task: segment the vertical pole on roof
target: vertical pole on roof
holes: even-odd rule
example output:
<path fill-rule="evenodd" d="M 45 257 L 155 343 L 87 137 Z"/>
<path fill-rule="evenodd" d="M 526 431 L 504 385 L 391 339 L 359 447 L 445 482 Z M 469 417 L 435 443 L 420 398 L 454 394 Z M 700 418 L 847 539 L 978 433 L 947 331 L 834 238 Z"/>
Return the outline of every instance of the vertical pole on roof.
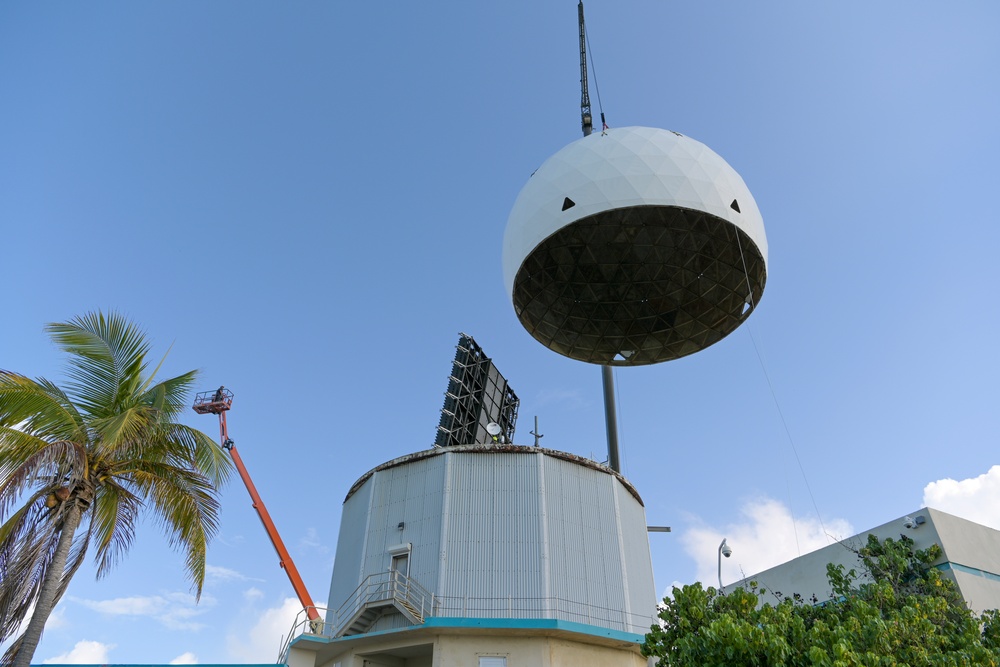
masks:
<path fill-rule="evenodd" d="M 608 449 L 608 465 L 616 472 L 620 472 L 618 433 L 613 368 L 607 365 L 601 366 Z M 580 0 L 578 7 L 581 83 L 581 124 L 584 137 L 588 136 L 593 132 L 592 115 L 588 89 L 588 78 L 586 48 L 586 35 L 583 2 Z"/>

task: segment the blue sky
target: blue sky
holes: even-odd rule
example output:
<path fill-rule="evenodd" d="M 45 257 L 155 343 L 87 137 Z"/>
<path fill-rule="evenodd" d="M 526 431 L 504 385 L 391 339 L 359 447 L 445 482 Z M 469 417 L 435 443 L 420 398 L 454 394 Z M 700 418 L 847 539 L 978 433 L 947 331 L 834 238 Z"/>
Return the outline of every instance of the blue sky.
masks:
<path fill-rule="evenodd" d="M 536 3 L 9 2 L 0 5 L 0 277 L 6 286 L 0 340 L 0 367 L 59 380 L 63 363 L 41 327 L 92 309 L 120 309 L 145 326 L 160 353 L 173 345 L 164 373 L 201 369 L 205 389 L 224 384 L 236 392 L 230 430 L 315 599 L 326 602 L 343 496 L 357 477 L 381 462 L 432 444 L 458 331 L 475 336 L 521 396 L 519 440 L 529 444 L 532 416 L 538 415 L 546 446 L 602 459 L 605 446 L 599 369 L 552 354 L 522 330 L 503 290 L 499 251 L 508 212 L 531 171 L 579 134 L 579 83 L 575 1 Z M 733 580 L 841 536 L 920 508 L 927 492 L 936 506 L 1000 527 L 997 457 L 1000 316 L 995 305 L 998 243 L 1000 9 L 992 2 L 768 3 L 592 0 L 585 6 L 598 84 L 590 89 L 612 126 L 644 125 L 675 130 L 710 145 L 744 177 L 764 216 L 770 253 L 767 289 L 748 325 L 700 354 L 662 365 L 617 371 L 624 471 L 645 499 L 649 523 L 672 525 L 675 532 L 650 536 L 657 587 L 712 577 L 721 536 L 735 549 L 723 577 Z M 224 491 L 223 528 L 208 557 L 213 570 L 200 606 L 192 604 L 179 557 L 149 525 L 126 562 L 101 583 L 81 570 L 47 631 L 35 658 L 97 662 L 267 662 L 275 656 L 292 592 L 237 478 Z M 190 421 L 215 434 L 213 420 L 190 413 Z"/>

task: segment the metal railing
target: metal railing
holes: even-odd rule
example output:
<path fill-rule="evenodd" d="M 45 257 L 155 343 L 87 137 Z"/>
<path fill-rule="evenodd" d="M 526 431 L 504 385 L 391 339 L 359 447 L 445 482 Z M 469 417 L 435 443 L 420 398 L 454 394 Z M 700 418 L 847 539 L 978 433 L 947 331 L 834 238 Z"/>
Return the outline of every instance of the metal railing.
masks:
<path fill-rule="evenodd" d="M 434 598 L 434 616 L 444 617 L 492 618 L 550 619 L 565 620 L 630 633 L 645 634 L 654 620 L 655 610 L 647 614 L 632 613 L 619 609 L 607 608 L 556 597 L 458 597 L 438 597 Z"/>
<path fill-rule="evenodd" d="M 432 614 L 433 595 L 411 578 L 397 571 L 388 571 L 367 576 L 362 582 L 334 614 L 334 618 L 330 624 L 335 627 L 335 634 L 339 634 L 361 609 L 380 603 L 400 602 L 415 614 L 420 622 L 427 616 Z"/>
<path fill-rule="evenodd" d="M 282 637 L 276 663 L 283 664 L 287 662 L 287 656 L 290 645 L 294 639 L 304 634 L 318 635 L 324 637 L 332 636 L 332 628 L 330 623 L 313 621 L 309 619 L 308 609 L 304 609 L 298 612 L 287 635 Z M 313 607 L 323 618 L 329 610 L 323 607 Z"/>
<path fill-rule="evenodd" d="M 304 633 L 334 638 L 342 633 L 362 608 L 375 606 L 380 603 L 405 602 L 416 612 L 421 621 L 429 617 L 545 619 L 565 620 L 635 634 L 645 634 L 655 621 L 655 608 L 647 614 L 627 612 L 623 610 L 597 606 L 556 597 L 482 597 L 456 596 L 444 597 L 433 595 L 415 581 L 398 572 L 386 572 L 368 576 L 338 609 L 331 613 L 322 608 L 316 607 L 328 620 L 320 625 L 310 621 L 305 610 L 299 613 L 280 653 L 279 662 L 284 660 L 292 639 Z"/>
<path fill-rule="evenodd" d="M 277 663 L 284 662 L 292 640 L 302 634 L 309 634 L 327 637 L 337 637 L 346 630 L 348 625 L 363 608 L 376 606 L 381 603 L 389 604 L 396 603 L 404 607 L 422 623 L 427 616 L 433 615 L 433 606 L 434 596 L 414 580 L 397 571 L 388 571 L 367 576 L 362 582 L 341 606 L 333 612 L 325 608 L 314 607 L 326 620 L 322 622 L 310 621 L 307 610 L 303 610 L 298 613 L 286 638 L 283 639 Z"/>

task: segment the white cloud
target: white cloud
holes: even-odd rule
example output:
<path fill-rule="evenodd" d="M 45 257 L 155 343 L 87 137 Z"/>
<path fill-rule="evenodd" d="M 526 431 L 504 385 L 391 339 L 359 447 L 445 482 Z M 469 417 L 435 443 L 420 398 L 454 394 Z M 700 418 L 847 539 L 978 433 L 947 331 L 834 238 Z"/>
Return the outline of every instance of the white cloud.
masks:
<path fill-rule="evenodd" d="M 245 542 L 245 536 L 237 534 L 236 535 L 222 536 L 215 536 L 217 541 L 227 546 L 233 547 L 237 547 L 241 545 Z"/>
<path fill-rule="evenodd" d="M 302 547 L 314 548 L 319 550 L 324 553 L 330 550 L 318 540 L 318 531 L 313 527 L 308 527 L 306 536 L 300 539 L 299 545 Z"/>
<path fill-rule="evenodd" d="M 331 552 L 330 548 L 321 542 L 318 535 L 318 531 L 313 527 L 308 527 L 306 535 L 299 540 L 299 549 L 310 549 L 320 555 L 326 555 Z"/>
<path fill-rule="evenodd" d="M 244 591 L 243 595 L 244 599 L 250 602 L 264 598 L 264 593 L 260 590 L 254 587 L 252 587 Z"/>
<path fill-rule="evenodd" d="M 262 581 L 264 580 L 249 577 L 235 570 L 221 566 L 206 564 L 206 575 L 207 579 L 217 581 Z"/>
<path fill-rule="evenodd" d="M 658 598 L 658 602 L 664 599 L 672 596 L 672 592 L 674 588 L 682 588 L 687 583 L 677 580 L 673 580 L 661 593 Z"/>
<path fill-rule="evenodd" d="M 851 535 L 856 532 L 847 521 L 840 519 L 827 520 L 822 526 L 817 518 L 794 518 L 788 508 L 780 502 L 769 498 L 759 498 L 745 503 L 741 510 L 744 520 L 721 528 L 699 525 L 685 531 L 680 538 L 685 550 L 697 563 L 697 578 L 705 586 L 718 586 L 718 549 L 724 537 L 733 551 L 731 558 L 722 558 L 722 581 L 728 584 L 777 565 Z"/>
<path fill-rule="evenodd" d="M 205 625 L 189 620 L 204 613 L 216 603 L 213 597 L 203 595 L 199 605 L 194 595 L 176 592 L 161 595 L 124 597 L 106 600 L 90 600 L 78 598 L 69 599 L 102 614 L 121 616 L 136 616 L 153 618 L 169 628 L 179 630 L 200 630 Z"/>
<path fill-rule="evenodd" d="M 197 602 L 195 596 L 187 593 L 171 593 L 166 596 L 168 602 L 168 606 L 165 612 L 155 617 L 159 621 L 170 629 L 187 630 L 199 630 L 206 625 L 188 620 L 206 612 L 208 608 L 214 606 L 215 599 L 202 595 L 200 603 Z"/>
<path fill-rule="evenodd" d="M 298 614 L 303 609 L 296 598 L 285 598 L 279 606 L 267 609 L 255 615 L 258 620 L 251 628 L 248 624 L 239 626 L 238 630 L 231 632 L 227 637 L 227 643 L 231 659 L 235 662 L 259 663 L 277 659 L 283 640 L 291 630 Z"/>
<path fill-rule="evenodd" d="M 112 644 L 105 644 L 100 642 L 87 640 L 78 641 L 70 651 L 43 661 L 43 664 L 109 664 L 109 652 L 116 646 Z"/>
<path fill-rule="evenodd" d="M 1000 530 L 1000 465 L 994 465 L 989 471 L 977 477 L 958 481 L 948 478 L 929 483 L 924 487 L 923 502 L 924 506 L 934 508 Z"/>
<path fill-rule="evenodd" d="M 18 626 L 4 641 L 0 642 L 0 655 L 4 652 L 14 640 L 24 632 L 34 612 L 35 607 L 34 602 L 29 608 L 23 619 Z M 44 631 L 65 627 L 68 625 L 65 619 L 65 604 L 60 604 L 49 616 L 44 626 Z"/>
<path fill-rule="evenodd" d="M 65 619 L 65 613 L 66 609 L 65 605 L 59 605 L 50 615 L 45 624 L 44 629 L 49 630 L 66 627 L 68 622 Z M 32 613 L 34 608 L 32 606 Z"/>
<path fill-rule="evenodd" d="M 191 652 L 186 652 L 171 660 L 168 664 L 175 665 L 184 665 L 199 664 L 196 655 Z"/>
<path fill-rule="evenodd" d="M 162 596 L 133 596 L 135 597 L 118 598 L 107 600 L 90 600 L 71 598 L 89 608 L 104 614 L 117 615 L 152 616 L 159 613 L 166 607 L 167 601 Z"/>

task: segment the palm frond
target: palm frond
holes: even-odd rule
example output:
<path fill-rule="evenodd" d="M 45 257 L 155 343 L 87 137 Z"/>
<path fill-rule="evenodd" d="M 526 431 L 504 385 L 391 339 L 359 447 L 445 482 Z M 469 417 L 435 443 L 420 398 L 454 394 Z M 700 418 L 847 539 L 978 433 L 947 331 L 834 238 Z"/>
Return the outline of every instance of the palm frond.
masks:
<path fill-rule="evenodd" d="M 227 481 L 234 467 L 228 455 L 212 438 L 200 431 L 182 424 L 170 423 L 160 428 L 152 428 L 143 434 L 141 451 L 127 458 L 124 450 L 117 452 L 114 465 L 110 469 L 112 474 L 116 476 L 126 475 L 138 470 L 143 470 L 152 463 L 159 462 L 201 474 L 208 478 L 215 488 L 221 488 Z"/>
<path fill-rule="evenodd" d="M 103 313 L 97 312 L 74 318 L 68 322 L 49 324 L 46 328 L 53 340 L 69 355 L 69 374 L 71 381 L 67 384 L 71 397 L 92 417 L 105 417 L 117 411 L 144 384 L 143 373 L 146 367 L 145 358 L 149 345 L 144 332 L 124 316 L 113 311 L 106 317 Z"/>
<path fill-rule="evenodd" d="M 86 442 L 86 430 L 84 420 L 64 392 L 52 383 L 42 378 L 36 381 L 18 374 L 0 370 L 0 425 L 8 427 L 16 427 L 49 440 L 62 439 Z"/>
<path fill-rule="evenodd" d="M 85 559 L 89 546 L 94 546 L 98 577 L 103 577 L 118 563 L 133 543 L 141 512 L 148 508 L 165 531 L 170 546 L 184 552 L 186 569 L 199 596 L 204 582 L 207 542 L 218 531 L 219 505 L 216 488 L 226 480 L 233 467 L 229 458 L 211 437 L 178 422 L 197 377 L 195 370 L 160 382 L 154 379 L 163 362 L 147 374 L 148 343 L 143 331 L 119 313 L 94 313 L 46 326 L 53 340 L 68 356 L 68 381 L 62 388 L 42 378 L 35 380 L 0 369 L 0 522 L 0 641 L 12 634 L 35 602 L 39 622 L 44 621 Z M 28 639 L 23 651 L 33 652 L 35 639 Z"/>
<path fill-rule="evenodd" d="M 0 642 L 12 635 L 18 629 L 30 610 L 34 607 L 33 618 L 39 609 L 40 600 L 51 576 L 55 576 L 55 587 L 48 605 L 49 612 L 54 608 L 64 593 L 69 582 L 84 561 L 90 537 L 89 532 L 82 536 L 73 526 L 79 527 L 83 511 L 74 497 L 61 504 L 55 512 L 49 512 L 41 519 L 29 516 L 33 513 L 30 508 L 22 522 L 29 525 L 12 555 L 2 563 L 4 576 L 0 580 Z M 53 568 L 60 542 L 69 535 L 66 530 L 73 531 L 68 554 L 61 572 L 54 572 Z M 44 513 L 45 504 L 39 504 L 37 497 L 30 506 Z M 4 655 L 5 662 L 18 652 L 10 649 Z M 20 651 L 22 635 L 12 644 Z M 75 518 L 69 515 L 73 511 L 80 512 Z"/>
<path fill-rule="evenodd" d="M 14 555 L 20 550 L 19 545 L 21 541 L 30 541 L 33 531 L 40 530 L 39 526 L 51 525 L 54 530 L 58 523 L 58 515 L 44 504 L 49 493 L 44 489 L 39 489 L 25 498 L 21 506 L 10 515 L 0 526 L 0 570 L 6 562 L 13 560 Z"/>
<path fill-rule="evenodd" d="M 10 636 L 17 628 L 36 598 L 58 538 L 59 515 L 46 508 L 44 499 L 47 494 L 40 490 L 28 498 L 24 505 L 9 518 L 0 528 L 0 640 Z"/>
<path fill-rule="evenodd" d="M 30 456 L 50 445 L 50 442 L 15 427 L 0 426 L 0 479 L 5 479 L 9 472 L 21 465 Z"/>
<path fill-rule="evenodd" d="M 0 521 L 4 517 L 10 506 L 30 488 L 38 486 L 46 494 L 62 487 L 73 490 L 83 481 L 88 471 L 86 450 L 75 442 L 60 441 L 46 444 L 31 452 L 25 452 L 20 464 L 15 466 L 13 460 L 3 460 L 0 469 L 5 474 L 0 484 Z"/>
<path fill-rule="evenodd" d="M 207 547 L 208 540 L 217 533 L 219 504 L 210 480 L 203 475 L 192 470 L 165 464 L 152 464 L 142 471 L 134 472 L 133 478 L 137 487 L 148 501 L 163 527 L 170 545 L 184 551 L 187 570 L 199 600 L 204 581 Z"/>
<path fill-rule="evenodd" d="M 119 484 L 113 479 L 101 487 L 90 512 L 91 529 L 96 550 L 94 555 L 97 566 L 97 578 L 103 578 L 120 561 L 133 542 L 138 514 L 144 503 L 140 498 Z"/>
<path fill-rule="evenodd" d="M 0 640 L 4 640 L 14 634 L 35 602 L 51 557 L 52 546 L 40 536 L 32 535 L 33 541 L 24 543 L 26 548 L 5 564 L 3 571 L 5 582 L 0 588 L 0 614 L 2 614 L 2 625 L 0 625 Z"/>
<path fill-rule="evenodd" d="M 91 420 L 91 427 L 95 433 L 94 453 L 97 457 L 116 459 L 120 457 L 131 457 L 141 454 L 145 437 L 155 425 L 155 411 L 147 406 L 131 406 L 109 417 Z"/>
<path fill-rule="evenodd" d="M 226 482 L 234 469 L 234 464 L 229 456 L 215 440 L 201 431 L 182 424 L 172 424 L 170 429 L 169 436 L 172 440 L 182 444 L 188 459 L 194 463 L 195 468 L 208 477 L 216 488 L 221 488 Z"/>
<path fill-rule="evenodd" d="M 169 355 L 174 343 L 172 342 L 163 356 L 151 373 L 148 376 L 144 383 L 138 388 L 137 393 L 142 394 L 148 390 L 149 386 L 157 374 Z"/>
<path fill-rule="evenodd" d="M 45 414 L 46 420 L 39 424 L 29 420 L 28 424 L 33 426 L 37 432 L 49 439 L 55 439 L 59 438 L 74 441 L 82 444 L 87 442 L 90 436 L 86 420 L 72 400 L 61 387 L 44 378 L 37 378 L 35 381 L 50 398 L 53 404 L 50 410 Z"/>
<path fill-rule="evenodd" d="M 155 405 L 160 412 L 162 421 L 175 420 L 190 408 L 189 395 L 195 384 L 198 374 L 197 370 L 193 370 L 178 376 L 161 381 L 147 390 L 142 396 L 143 404 Z"/>
<path fill-rule="evenodd" d="M 2 657 L 0 657 L 0 665 L 11 665 L 20 651 L 22 642 L 22 637 L 17 638 L 7 649 L 4 653 Z"/>

